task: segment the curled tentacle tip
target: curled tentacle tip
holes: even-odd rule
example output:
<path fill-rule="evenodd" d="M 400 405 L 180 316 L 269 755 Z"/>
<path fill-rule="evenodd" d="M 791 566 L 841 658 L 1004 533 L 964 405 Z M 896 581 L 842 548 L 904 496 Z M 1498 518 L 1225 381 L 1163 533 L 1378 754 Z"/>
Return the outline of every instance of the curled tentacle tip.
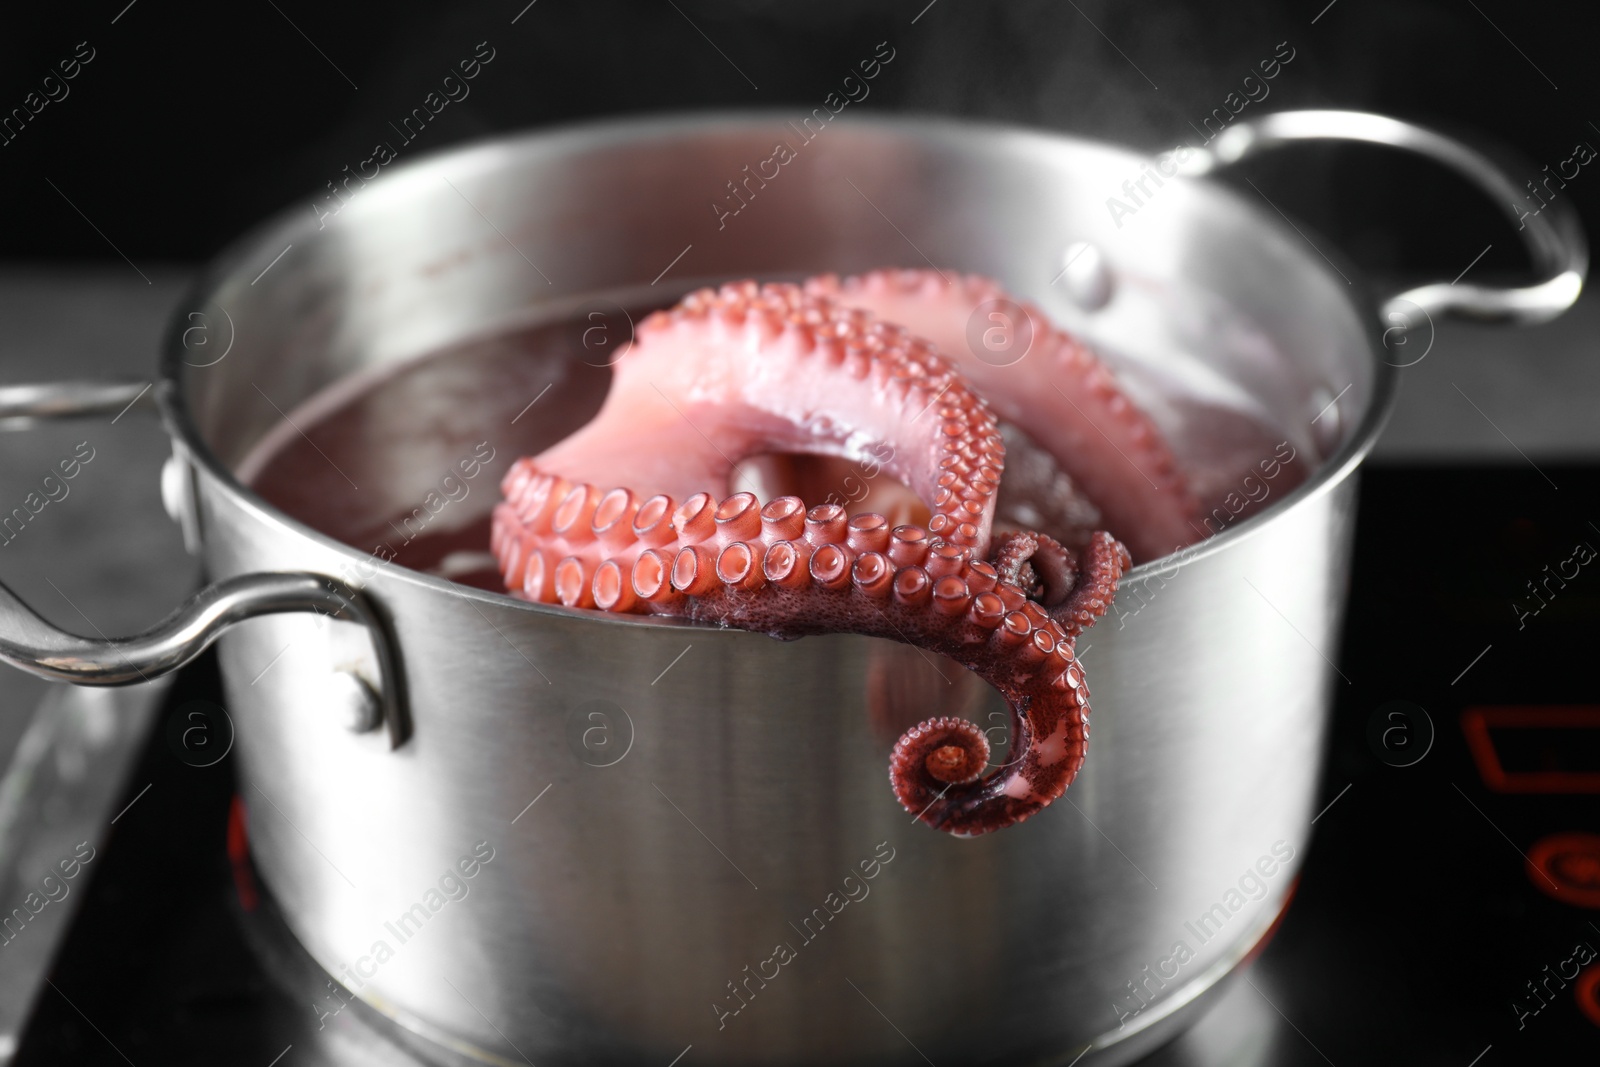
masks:
<path fill-rule="evenodd" d="M 904 734 L 897 743 L 890 759 L 890 777 L 897 797 L 907 810 L 922 816 L 932 801 L 953 786 L 970 784 L 982 775 L 990 760 L 990 746 L 982 730 L 966 719 L 943 717 L 921 723 Z"/>
<path fill-rule="evenodd" d="M 980 773 L 986 760 L 976 759 L 973 751 L 960 745 L 946 744 L 932 750 L 925 758 L 924 765 L 930 775 L 940 781 L 953 784 L 959 784 L 970 780 Z"/>

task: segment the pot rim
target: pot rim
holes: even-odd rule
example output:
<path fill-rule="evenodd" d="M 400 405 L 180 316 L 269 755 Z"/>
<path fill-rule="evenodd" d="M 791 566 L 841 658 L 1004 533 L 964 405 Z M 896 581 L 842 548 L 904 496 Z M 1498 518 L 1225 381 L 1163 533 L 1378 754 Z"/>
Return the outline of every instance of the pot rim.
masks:
<path fill-rule="evenodd" d="M 187 322 L 183 309 L 202 307 L 259 249 L 282 242 L 265 237 L 306 228 L 304 213 L 285 207 L 237 236 L 202 270 L 169 320 L 155 393 L 168 434 L 185 448 L 188 460 L 218 482 L 258 521 L 359 563 L 376 557 L 307 525 L 243 485 L 199 433 L 183 391 L 182 334 Z M 1371 450 L 1388 419 L 1396 399 L 1399 367 L 1383 359 L 1377 305 L 1360 271 L 1344 266 L 1358 284 L 1341 286 L 1364 328 L 1373 374 L 1370 395 L 1359 420 L 1337 450 L 1318 465 L 1309 478 L 1258 514 L 1175 552 L 1138 564 L 1124 575 L 1124 586 L 1221 553 L 1283 519 L 1288 512 L 1342 484 Z M 780 120 L 783 113 L 762 109 L 736 110 L 719 109 L 575 121 L 520 133 L 495 135 L 423 153 L 378 179 L 393 188 L 403 181 L 417 182 L 439 166 L 489 166 L 495 157 L 534 143 L 566 142 L 600 144 L 661 138 L 685 130 L 731 129 Z M 1157 157 L 1123 145 L 1046 129 L 917 113 L 845 119 L 852 128 L 917 134 L 927 139 L 980 136 L 1011 138 L 1122 156 L 1135 168 Z M 632 626 L 681 626 L 703 631 L 711 629 L 689 620 L 668 616 L 621 614 L 528 601 L 382 561 L 378 573 L 414 586 L 504 608 Z M 1222 183 L 1205 181 L 1209 194 L 1228 199 L 1286 239 L 1298 232 Z M 1306 264 L 1332 281 L 1334 264 L 1305 253 Z"/>

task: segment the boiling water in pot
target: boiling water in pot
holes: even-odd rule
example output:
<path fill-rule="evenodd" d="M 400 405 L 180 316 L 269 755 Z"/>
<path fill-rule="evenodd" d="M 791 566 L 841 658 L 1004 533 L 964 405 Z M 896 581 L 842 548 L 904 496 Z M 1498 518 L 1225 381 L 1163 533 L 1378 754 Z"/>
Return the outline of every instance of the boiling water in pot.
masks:
<path fill-rule="evenodd" d="M 269 502 L 318 531 L 391 562 L 496 591 L 504 590 L 488 552 L 490 511 L 499 498 L 499 480 L 516 457 L 537 452 L 582 426 L 600 408 L 612 375 L 606 364 L 614 345 L 596 346 L 591 365 L 571 359 L 573 352 L 586 352 L 583 333 L 596 325 L 584 315 L 522 323 L 332 385 L 300 404 L 255 446 L 239 465 L 238 476 Z M 612 313 L 625 332 L 627 317 Z"/>
<path fill-rule="evenodd" d="M 265 500 L 322 533 L 395 564 L 498 592 L 505 589 L 488 550 L 490 511 L 499 498 L 499 480 L 516 457 L 538 453 L 588 422 L 603 402 L 611 379 L 610 365 L 630 336 L 631 324 L 663 305 L 662 292 L 646 287 L 595 295 L 554 315 L 547 311 L 402 363 L 340 381 L 298 404 L 240 463 L 237 475 Z M 1208 536 L 1280 499 L 1306 478 L 1318 460 L 1305 434 L 1288 429 L 1249 388 L 1184 343 L 1181 327 L 1154 352 L 1122 349 L 1052 308 L 1065 328 L 1080 332 L 1120 377 L 1125 390 L 1159 423 L 1202 506 L 1195 539 Z M 1183 319 L 1191 329 L 1204 327 L 1212 349 L 1220 332 L 1253 362 L 1272 357 L 1260 336 L 1190 293 Z M 1145 298 L 1173 304 L 1172 294 L 1144 294 Z M 848 496 L 852 510 L 871 504 Z M 1137 311 L 1138 297 L 1121 302 Z"/>

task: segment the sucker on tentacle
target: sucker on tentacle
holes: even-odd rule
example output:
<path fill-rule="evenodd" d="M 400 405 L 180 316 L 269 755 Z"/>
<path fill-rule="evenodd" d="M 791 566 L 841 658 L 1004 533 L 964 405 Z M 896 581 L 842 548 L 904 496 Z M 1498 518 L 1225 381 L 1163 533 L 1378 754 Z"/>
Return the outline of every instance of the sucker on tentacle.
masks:
<path fill-rule="evenodd" d="M 503 480 L 504 501 L 495 508 L 491 545 L 509 589 L 527 599 L 621 612 L 666 614 L 785 637 L 845 631 L 900 640 L 956 660 L 996 687 L 1011 705 L 1011 760 L 984 776 L 989 749 L 979 728 L 962 720 L 930 719 L 902 735 L 890 759 L 891 783 L 901 804 L 927 824 L 961 836 L 988 832 L 1022 820 L 1060 796 L 1084 762 L 1089 694 L 1073 649 L 1075 635 L 1106 609 L 1129 555 L 1109 533 L 1094 533 L 1080 559 L 1047 534 L 1013 533 L 991 545 L 991 525 L 1006 452 L 988 406 L 938 352 L 903 331 L 794 286 L 744 284 L 693 294 L 671 312 L 649 316 L 621 360 L 606 405 L 589 425 L 537 457 L 518 460 Z M 933 513 L 928 526 L 890 525 L 882 516 L 780 496 L 763 505 L 749 492 L 718 499 L 704 490 L 725 483 L 739 460 L 770 451 L 850 456 L 868 443 L 889 446 L 887 469 L 921 497 Z"/>

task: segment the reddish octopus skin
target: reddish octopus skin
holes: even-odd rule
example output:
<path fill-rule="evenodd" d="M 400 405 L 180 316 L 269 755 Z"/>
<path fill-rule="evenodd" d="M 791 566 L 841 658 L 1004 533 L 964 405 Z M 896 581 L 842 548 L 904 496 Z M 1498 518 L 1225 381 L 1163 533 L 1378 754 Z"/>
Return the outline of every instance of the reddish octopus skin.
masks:
<path fill-rule="evenodd" d="M 759 334 L 757 348 L 783 334 L 790 355 L 798 359 L 836 342 L 856 367 L 836 376 L 839 389 L 880 389 L 874 402 L 905 418 L 939 404 L 939 430 L 919 452 L 930 469 L 906 462 L 904 481 L 934 486 L 931 528 L 903 525 L 891 530 L 880 515 L 849 516 L 833 504 L 809 509 L 796 497 L 775 498 L 764 507 L 748 492 L 721 500 L 699 492 L 680 504 L 662 493 L 643 501 L 630 489 L 602 490 L 552 473 L 544 464 L 583 458 L 571 437 L 540 457 L 518 460 L 503 481 L 504 502 L 495 509 L 491 544 L 509 588 L 525 598 L 614 611 L 665 614 L 791 638 L 820 633 L 849 632 L 900 640 L 953 658 L 995 686 L 1012 707 L 1012 760 L 984 777 L 989 749 L 980 729 L 961 720 L 929 720 L 903 735 L 890 758 L 891 783 L 901 804 L 927 824 L 964 837 L 1021 822 L 1062 794 L 1082 764 L 1088 731 L 1088 690 L 1072 649 L 1076 633 L 1106 609 L 1129 556 L 1108 533 L 1095 534 L 1080 563 L 1045 535 L 1010 535 L 1005 545 L 1006 576 L 984 560 L 1004 452 L 986 405 L 927 347 L 794 287 L 742 285 L 695 294 L 672 314 L 641 323 L 636 346 L 618 364 L 618 384 L 651 359 L 653 347 L 699 340 L 698 359 L 750 359 L 749 333 Z M 1028 598 L 1019 580 L 1035 557 L 1054 611 Z M 760 406 L 762 397 L 735 391 L 739 403 Z M 770 448 L 758 433 L 745 444 Z M 841 362 L 823 357 L 823 372 Z"/>
<path fill-rule="evenodd" d="M 1135 559 L 1153 559 L 1194 542 L 1198 536 L 1198 503 L 1181 476 L 1174 457 L 1156 426 L 1123 392 L 1112 373 L 1087 347 L 1054 326 L 1035 305 L 1010 296 L 994 280 L 974 275 L 951 277 L 940 271 L 924 270 L 880 270 L 846 279 L 827 274 L 806 281 L 806 291 L 866 311 L 929 339 L 988 402 L 1000 418 L 1017 425 L 1059 460 L 1066 471 L 1102 511 L 1107 527 L 1127 543 Z M 985 306 L 994 301 L 1007 301 L 1025 312 L 1033 335 L 1024 355 L 1012 362 L 990 363 L 978 357 L 968 340 L 969 325 Z"/>
<path fill-rule="evenodd" d="M 969 560 L 966 550 L 949 542 L 932 545 L 921 527 L 874 528 L 875 515 L 847 519 L 837 505 L 821 505 L 805 513 L 798 497 L 777 498 L 762 509 L 762 532 L 741 541 L 725 528 L 757 507 L 751 494 L 736 494 L 715 506 L 706 498 L 675 509 L 680 530 L 708 510 L 726 519 L 703 541 L 641 549 L 625 574 L 613 557 L 599 566 L 586 599 L 557 586 L 555 600 L 634 612 L 659 613 L 788 638 L 843 631 L 897 640 L 952 658 L 996 687 L 1011 705 L 1012 762 L 980 779 L 990 753 L 982 731 L 963 720 L 931 720 L 907 732 L 896 745 L 890 764 L 891 785 L 903 806 L 927 824 L 962 837 L 989 832 L 1021 821 L 1059 797 L 1082 765 L 1088 733 L 1088 688 L 1074 654 L 1072 632 L 986 562 Z M 929 772 L 928 758 L 947 746 L 961 747 L 973 772 L 952 783 Z M 509 586 L 516 587 L 518 557 L 512 532 L 497 514 L 497 546 Z M 1105 576 L 1113 587 L 1126 558 L 1117 542 L 1102 534 L 1113 567 Z M 804 530 L 792 535 L 799 515 L 804 515 Z M 528 480 L 537 494 L 540 474 Z"/>
<path fill-rule="evenodd" d="M 582 483 L 628 486 L 683 498 L 728 484 L 737 461 L 767 452 L 800 452 L 864 459 L 891 445 L 883 467 L 931 507 L 930 534 L 985 550 L 1006 448 L 988 406 L 930 345 L 896 326 L 788 285 L 739 284 L 692 293 L 671 311 L 652 313 L 637 326 L 634 343 L 615 363 L 613 386 L 599 413 L 585 426 L 536 457 L 537 467 Z"/>

